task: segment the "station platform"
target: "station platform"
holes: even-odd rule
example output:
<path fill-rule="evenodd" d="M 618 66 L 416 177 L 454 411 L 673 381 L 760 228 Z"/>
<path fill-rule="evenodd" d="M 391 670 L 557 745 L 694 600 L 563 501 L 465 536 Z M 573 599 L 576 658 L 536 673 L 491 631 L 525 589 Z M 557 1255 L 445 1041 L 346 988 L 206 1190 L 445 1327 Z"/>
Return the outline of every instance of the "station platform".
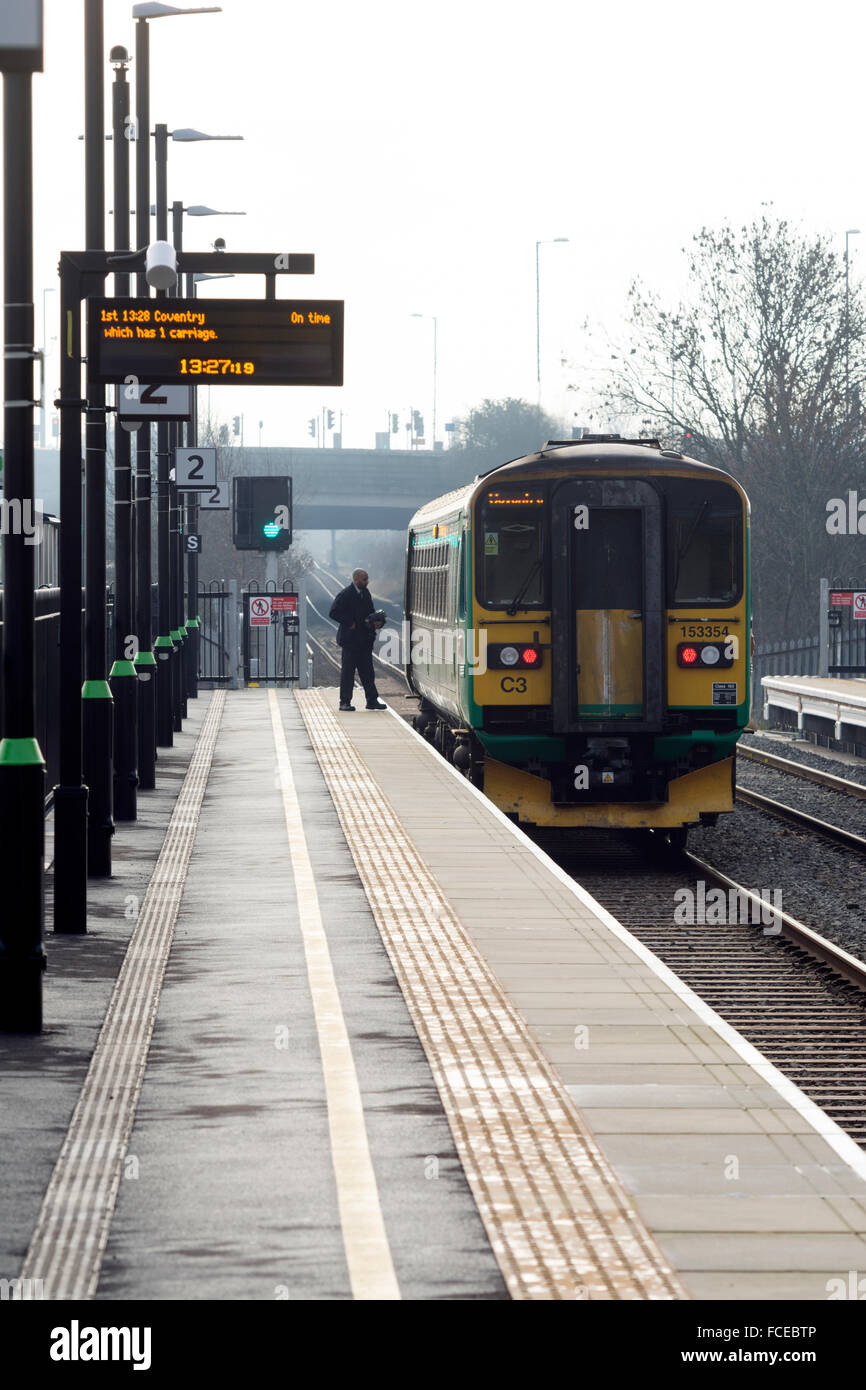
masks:
<path fill-rule="evenodd" d="M 838 741 L 866 744 L 866 679 L 808 676 L 769 676 L 762 678 L 764 719 L 772 719 L 774 709 L 795 715 L 797 730 L 824 733 Z M 786 723 L 793 723 L 789 716 Z"/>
<path fill-rule="evenodd" d="M 160 753 L 160 791 L 143 796 L 140 823 L 118 827 L 114 877 L 96 888 L 89 936 L 47 940 L 46 1032 L 38 1038 L 0 1037 L 0 1276 L 29 1280 L 45 1299 L 331 1299 L 826 1300 L 829 1283 L 866 1264 L 866 1154 L 393 713 L 337 712 L 337 691 L 259 689 L 201 694 L 173 748 Z"/>

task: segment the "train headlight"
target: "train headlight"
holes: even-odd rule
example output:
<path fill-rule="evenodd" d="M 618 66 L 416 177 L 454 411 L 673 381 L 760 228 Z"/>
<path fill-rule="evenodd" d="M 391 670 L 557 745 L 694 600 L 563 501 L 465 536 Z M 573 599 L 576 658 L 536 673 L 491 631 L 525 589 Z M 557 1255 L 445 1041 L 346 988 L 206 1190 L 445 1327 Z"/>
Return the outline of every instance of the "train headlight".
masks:
<path fill-rule="evenodd" d="M 708 665 L 716 665 L 720 660 L 721 654 L 718 647 L 713 645 L 704 645 L 701 651 L 701 659 L 703 664 Z"/>
<path fill-rule="evenodd" d="M 520 658 L 520 654 L 517 648 L 513 646 L 507 645 L 501 648 L 499 655 L 500 660 L 504 666 L 511 667 L 516 665 Z"/>

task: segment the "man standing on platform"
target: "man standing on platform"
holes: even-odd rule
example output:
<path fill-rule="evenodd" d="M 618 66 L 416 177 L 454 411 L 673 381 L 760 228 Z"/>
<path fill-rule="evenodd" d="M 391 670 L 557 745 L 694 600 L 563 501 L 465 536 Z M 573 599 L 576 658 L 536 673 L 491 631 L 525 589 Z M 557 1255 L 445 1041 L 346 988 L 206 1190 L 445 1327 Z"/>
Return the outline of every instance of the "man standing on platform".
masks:
<path fill-rule="evenodd" d="M 355 708 L 351 702 L 356 669 L 364 690 L 367 710 L 383 710 L 387 706 L 380 701 L 374 678 L 372 654 L 376 629 L 383 625 L 384 618 L 373 620 L 374 604 L 368 588 L 369 576 L 364 569 L 354 569 L 352 576 L 352 583 L 338 593 L 330 610 L 330 618 L 339 623 L 337 642 L 341 649 L 340 711 L 351 711 Z"/>

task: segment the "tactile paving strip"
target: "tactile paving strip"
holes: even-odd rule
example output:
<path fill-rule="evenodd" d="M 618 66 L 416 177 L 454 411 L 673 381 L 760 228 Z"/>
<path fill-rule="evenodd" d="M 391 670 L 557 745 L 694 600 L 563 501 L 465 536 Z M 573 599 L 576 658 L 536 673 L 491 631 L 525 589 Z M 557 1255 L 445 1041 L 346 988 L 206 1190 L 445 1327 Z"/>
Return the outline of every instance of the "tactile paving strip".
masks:
<path fill-rule="evenodd" d="M 342 730 L 321 693 L 309 690 L 295 695 L 340 818 L 363 885 L 445 1106 L 462 1164 L 511 1295 L 521 1299 L 673 1299 L 690 1297 L 643 1225 L 556 1074 L 497 979 L 469 937 L 357 750 Z"/>
<path fill-rule="evenodd" d="M 73 1116 L 44 1197 L 37 1224 L 21 1272 L 21 1278 L 42 1280 L 46 1299 L 88 1299 L 95 1294 L 142 1081 L 175 924 L 223 710 L 225 691 L 214 692 L 119 974 Z"/>

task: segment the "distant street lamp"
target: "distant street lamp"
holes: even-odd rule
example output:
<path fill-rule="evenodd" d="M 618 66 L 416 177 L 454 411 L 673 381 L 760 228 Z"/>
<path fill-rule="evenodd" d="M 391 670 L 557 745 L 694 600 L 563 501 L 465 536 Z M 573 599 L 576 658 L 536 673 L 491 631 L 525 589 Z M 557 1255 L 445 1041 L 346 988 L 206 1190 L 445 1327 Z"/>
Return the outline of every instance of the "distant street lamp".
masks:
<path fill-rule="evenodd" d="M 541 403 L 540 339 L 540 285 L 539 252 L 540 245 L 544 244 L 567 243 L 570 239 L 563 237 L 558 237 L 552 239 L 536 241 L 535 245 L 536 249 L 536 338 L 537 360 L 537 398 L 539 407 Z"/>
<path fill-rule="evenodd" d="M 433 418 L 432 427 L 433 447 L 435 452 L 437 432 L 437 370 L 438 348 L 438 320 L 436 316 L 417 313 L 413 313 L 409 316 L 431 319 L 434 325 L 433 340 Z"/>
<path fill-rule="evenodd" d="M 850 229 L 845 231 L 845 394 L 846 418 L 849 410 L 849 275 L 849 236 L 861 234 L 859 229 Z"/>

